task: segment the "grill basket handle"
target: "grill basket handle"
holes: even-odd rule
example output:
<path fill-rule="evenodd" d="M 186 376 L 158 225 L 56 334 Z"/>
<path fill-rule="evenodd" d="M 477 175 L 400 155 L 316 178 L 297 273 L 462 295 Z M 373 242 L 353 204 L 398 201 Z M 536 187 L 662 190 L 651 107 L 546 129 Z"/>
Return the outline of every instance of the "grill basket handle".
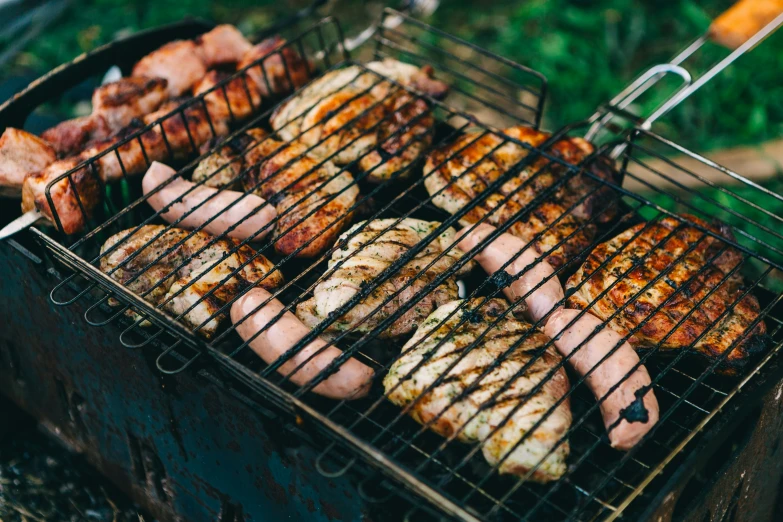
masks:
<path fill-rule="evenodd" d="M 150 52 L 175 39 L 190 39 L 211 29 L 215 25 L 202 19 L 190 18 L 171 24 L 139 32 L 104 45 L 79 56 L 72 61 L 59 66 L 31 83 L 27 87 L 0 106 L 0 133 L 7 127 L 22 128 L 29 114 L 42 104 L 59 96 L 88 77 L 101 74 L 115 64 L 125 72 L 139 59 Z"/>
<path fill-rule="evenodd" d="M 783 13 L 783 0 L 740 0 L 715 19 L 708 30 L 708 35 L 711 40 L 732 50 L 737 49 L 754 35 Z"/>

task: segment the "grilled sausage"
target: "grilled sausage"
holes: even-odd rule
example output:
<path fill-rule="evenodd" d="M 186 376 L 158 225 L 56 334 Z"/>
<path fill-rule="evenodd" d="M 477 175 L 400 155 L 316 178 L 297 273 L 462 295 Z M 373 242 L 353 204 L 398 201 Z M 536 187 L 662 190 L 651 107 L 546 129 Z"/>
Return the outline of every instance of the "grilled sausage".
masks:
<path fill-rule="evenodd" d="M 628 450 L 638 443 L 642 438 L 658 421 L 659 411 L 657 400 L 650 386 L 651 378 L 643 365 L 635 369 L 624 381 L 620 382 L 639 362 L 639 357 L 627 342 L 623 342 L 605 361 L 600 361 L 621 342 L 621 335 L 605 325 L 601 320 L 587 312 L 571 326 L 567 325 L 579 314 L 579 310 L 560 308 L 551 315 L 543 331 L 555 340 L 555 345 L 563 356 L 575 352 L 569 361 L 575 370 L 582 375 L 595 368 L 592 374 L 587 377 L 586 382 L 597 399 L 604 398 L 600 408 L 612 447 L 622 450 Z M 631 423 L 625 418 L 612 428 L 625 409 L 630 407 L 636 418 Z M 643 397 L 643 411 L 636 401 L 636 393 L 643 388 L 648 388 Z M 602 327 L 586 344 L 585 339 Z M 617 388 L 609 394 L 610 389 L 619 383 Z"/>
<path fill-rule="evenodd" d="M 272 294 L 261 288 L 255 288 L 236 301 L 231 308 L 230 315 L 238 333 L 260 357 L 270 364 L 284 354 L 310 331 L 292 312 L 286 312 L 265 330 L 261 331 L 285 308 L 277 299 L 273 299 L 256 311 L 259 306 L 270 298 Z M 313 391 L 323 396 L 335 399 L 357 399 L 367 394 L 374 373 L 371 368 L 351 357 L 343 363 L 336 372 L 314 387 Z M 318 338 L 300 350 L 277 370 L 292 382 L 300 386 L 306 385 L 322 372 L 327 369 L 342 352 L 338 348 L 331 346 L 319 352 L 328 342 Z"/>
<path fill-rule="evenodd" d="M 218 236 L 225 234 L 229 228 L 238 225 L 227 234 L 231 238 L 261 240 L 272 228 L 267 225 L 276 217 L 276 209 L 259 196 L 228 190 L 221 190 L 193 183 L 180 178 L 170 179 L 178 174 L 175 170 L 159 162 L 153 162 L 142 180 L 142 188 L 145 195 L 160 187 L 158 191 L 149 195 L 148 202 L 157 212 L 170 205 L 170 208 L 160 215 L 170 224 L 182 218 L 176 225 L 182 228 L 191 229 L 203 227 L 202 231 Z M 241 200 L 229 208 L 226 208 L 237 200 Z"/>
<path fill-rule="evenodd" d="M 582 346 L 583 341 L 604 323 L 592 314 L 585 314 L 572 325 L 567 325 L 579 314 L 579 310 L 568 310 L 558 307 L 564 296 L 563 288 L 554 276 L 525 298 L 526 313 L 534 322 L 547 317 L 544 332 L 554 340 L 555 346 L 564 357 L 574 352 L 569 362 L 581 376 L 598 366 L 585 380 L 598 401 L 606 396 L 610 389 L 619 383 L 616 389 L 604 399 L 600 406 L 605 425 L 609 429 L 618 419 L 624 409 L 634 405 L 636 391 L 650 385 L 651 380 L 645 366 L 640 366 L 624 381 L 620 382 L 639 361 L 639 357 L 627 342 L 623 342 L 604 362 L 600 361 L 620 343 L 621 335 L 608 327 L 604 328 Z M 512 276 L 526 270 L 518 279 L 502 290 L 512 302 L 529 292 L 555 271 L 545 260 L 537 260 L 540 255 L 521 240 L 504 232 L 483 249 L 475 258 L 488 274 L 493 274 L 521 251 L 520 255 L 504 269 Z M 639 407 L 637 423 L 624 419 L 609 431 L 610 442 L 616 449 L 627 450 L 634 446 L 658 421 L 659 409 L 655 395 L 650 388 L 643 398 L 644 413 Z M 495 230 L 491 225 L 482 224 L 466 229 L 457 246 L 465 252 L 471 250 Z"/>
<path fill-rule="evenodd" d="M 503 289 L 504 294 L 513 303 L 526 294 L 555 272 L 545 260 L 537 261 L 541 255 L 533 248 L 529 248 L 524 241 L 508 233 L 503 233 L 478 253 L 475 259 L 488 274 L 494 274 L 513 258 L 517 256 L 505 269 L 506 273 L 513 275 L 524 272 L 519 278 Z M 525 298 L 526 313 L 531 320 L 538 321 L 550 313 L 564 297 L 564 291 L 556 277 L 552 277 Z M 493 226 L 482 223 L 476 226 L 467 226 L 457 246 L 464 252 L 468 252 L 479 244 L 495 230 Z"/>

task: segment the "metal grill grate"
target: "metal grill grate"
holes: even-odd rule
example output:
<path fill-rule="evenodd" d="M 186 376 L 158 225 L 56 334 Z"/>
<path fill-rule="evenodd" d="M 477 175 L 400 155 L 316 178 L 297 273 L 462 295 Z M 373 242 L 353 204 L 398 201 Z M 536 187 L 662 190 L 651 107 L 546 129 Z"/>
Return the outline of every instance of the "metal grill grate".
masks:
<path fill-rule="evenodd" d="M 606 124 L 602 147 L 576 166 L 553 153 L 551 146 L 563 138 L 585 133 L 588 124 L 561 129 L 536 148 L 499 132 L 500 128 L 521 124 L 539 127 L 547 84 L 541 75 L 406 17 L 398 28 L 380 26 L 364 52 L 374 59 L 392 57 L 421 66 L 432 64 L 438 78 L 450 84 L 452 93 L 444 102 L 418 93 L 367 68 L 342 49 L 340 27 L 330 18 L 288 42 L 287 47 L 312 59 L 314 68 L 323 73 L 353 64 L 374 77 L 373 86 L 387 81 L 416 100 L 425 99 L 437 122 L 431 133 L 407 143 L 432 138 L 428 151 L 454 141 L 469 129 L 500 138 L 494 150 L 511 142 L 528 150 L 528 156 L 487 186 L 480 196 L 452 216 L 435 206 L 424 188 L 421 161 L 415 162 L 379 185 L 369 185 L 351 163 L 361 194 L 352 209 L 364 219 L 413 217 L 442 223 L 416 246 L 404 254 L 274 363 L 266 366 L 229 326 L 208 342 L 198 334 L 203 324 L 191 329 L 179 322 L 187 311 L 175 317 L 124 288 L 99 270 L 101 244 L 112 234 L 163 220 L 147 206 L 145 195 L 125 205 L 113 190 L 94 214 L 86 232 L 75 237 L 47 233 L 38 236 L 73 274 L 51 292 L 53 301 L 59 305 L 86 304 L 85 320 L 96 326 L 121 325 L 120 342 L 130 349 L 156 347 L 160 371 L 178 373 L 206 354 L 277 405 L 315 419 L 318 427 L 335 439 L 323 456 L 323 472 L 342 473 L 360 456 L 376 465 L 383 474 L 402 481 L 444 512 L 458 518 L 490 517 L 502 520 L 593 520 L 617 516 L 657 473 L 781 347 L 780 313 L 783 236 L 750 216 L 781 220 L 764 209 L 764 198 L 778 200 L 782 197 L 645 130 L 618 131 Z M 335 322 L 339 316 L 370 294 L 429 243 L 525 168 L 533 173 L 516 191 L 556 170 L 559 180 L 539 193 L 517 218 L 524 218 L 577 175 L 591 180 L 595 186 L 567 209 L 568 214 L 601 189 L 616 193 L 615 203 L 587 218 L 552 250 L 594 226 L 593 246 L 639 223 L 644 231 L 666 215 L 723 243 L 716 257 L 732 248 L 741 254 L 741 262 L 725 278 L 740 272 L 747 278 L 743 295 L 757 295 L 763 308 L 756 322 L 765 321 L 769 338 L 765 352 L 733 378 L 715 373 L 730 350 L 706 364 L 688 357 L 690 348 L 664 359 L 656 348 L 643 353 L 640 361 L 651 371 L 653 389 L 661 405 L 661 420 L 639 445 L 625 454 L 611 449 L 595 402 L 582 377 L 571 376 L 571 388 L 560 401 L 570 398 L 574 421 L 560 442 L 572 445 L 567 470 L 562 479 L 544 486 L 526 481 L 536 469 L 521 477 L 501 476 L 479 457 L 480 448 L 441 437 L 409 419 L 402 410 L 387 401 L 380 382 L 403 344 L 379 342 L 379 334 L 418 302 L 412 298 L 364 334 L 353 329 L 337 334 L 333 341 L 344 353 L 307 385 L 296 387 L 279 373 L 280 367 Z M 287 281 L 274 293 L 291 311 L 312 292 L 319 279 L 335 268 L 325 264 L 341 242 L 311 261 L 277 254 L 269 240 L 254 243 L 257 253 L 271 259 Z M 353 356 L 376 370 L 370 396 L 356 401 L 323 399 L 310 392 Z M 498 298 L 507 281 L 475 271 L 466 280 L 467 298 Z M 638 193 L 594 174 L 590 167 L 617 150 L 619 179 L 634 180 L 645 188 Z M 119 147 L 136 139 L 143 148 L 142 134 L 172 118 L 184 118 L 186 107 L 202 105 L 206 113 L 206 92 L 102 154 L 117 154 Z M 729 240 L 676 212 L 685 212 L 728 221 L 737 239 Z M 233 121 L 234 133 L 265 125 L 277 104 L 269 103 L 244 122 Z M 686 154 L 716 171 L 709 180 L 669 159 L 673 153 Z M 468 255 L 433 278 L 417 295 L 424 296 L 468 263 Z M 564 280 L 576 270 L 590 249 L 556 268 L 553 276 Z M 179 175 L 187 175 L 210 151 L 179 167 Z M 129 175 L 122 181 L 134 197 L 139 195 L 137 182 Z M 755 192 L 752 197 L 721 184 L 720 178 Z M 607 124 L 610 112 L 624 115 L 619 107 L 611 107 L 597 119 Z M 242 70 L 215 87 L 217 93 L 231 81 L 247 74 Z M 328 472 L 326 461 L 339 459 L 340 453 L 346 459 Z M 235 297 L 209 318 L 226 313 Z M 499 226 L 497 235 L 510 229 L 511 221 Z M 667 167 L 665 172 L 651 159 L 660 158 Z M 72 180 L 77 168 L 58 179 Z M 527 365 L 509 380 L 509 384 L 526 371 Z M 568 363 L 566 356 L 549 375 Z M 122 306 L 110 307 L 110 299 L 117 299 Z M 91 171 L 99 157 L 86 162 Z M 478 340 L 465 349 L 465 354 L 476 348 Z M 188 132 L 193 151 L 199 149 Z M 380 312 L 377 306 L 364 320 Z M 677 180 L 689 178 L 687 187 Z M 604 223 L 607 214 L 618 214 Z M 633 266 L 645 263 L 644 255 Z M 125 316 L 132 309 L 138 317 Z"/>

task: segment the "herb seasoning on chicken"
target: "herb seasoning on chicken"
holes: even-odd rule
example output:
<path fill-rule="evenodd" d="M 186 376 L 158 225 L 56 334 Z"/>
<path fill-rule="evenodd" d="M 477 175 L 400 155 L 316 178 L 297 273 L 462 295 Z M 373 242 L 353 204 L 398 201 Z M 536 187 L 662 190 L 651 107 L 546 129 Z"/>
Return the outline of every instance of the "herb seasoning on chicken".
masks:
<path fill-rule="evenodd" d="M 379 338 L 393 338 L 408 334 L 438 306 L 458 298 L 457 276 L 468 272 L 473 266 L 472 260 L 428 294 L 424 294 L 423 289 L 464 255 L 454 244 L 455 230 L 450 228 L 428 244 L 394 274 L 383 282 L 366 297 L 327 327 L 325 334 L 333 334 L 350 330 L 356 333 L 369 332 L 405 304 L 415 301 L 415 305 L 410 308 L 389 327 L 379 334 Z M 396 219 L 384 219 L 357 223 L 338 239 L 338 248 L 329 260 L 327 273 L 315 288 L 313 297 L 297 306 L 297 315 L 307 326 L 314 327 L 352 299 L 365 286 L 438 227 L 441 223 L 405 218 L 395 225 Z M 389 302 L 381 306 L 384 301 L 393 295 Z"/>
<path fill-rule="evenodd" d="M 401 357 L 393 364 L 383 382 L 389 400 L 402 407 L 418 422 L 445 437 L 454 437 L 463 442 L 480 442 L 484 456 L 491 466 L 499 463 L 499 473 L 525 475 L 532 470 L 531 479 L 540 482 L 558 480 L 566 470 L 565 461 L 569 453 L 569 441 L 563 440 L 572 420 L 568 398 L 555 407 L 570 387 L 564 368 L 555 369 L 561 359 L 552 346 L 542 351 L 550 339 L 527 323 L 514 319 L 512 315 L 501 317 L 509 305 L 502 299 L 475 299 L 469 302 L 454 301 L 439 308 L 426 319 L 404 347 Z"/>
<path fill-rule="evenodd" d="M 256 284 L 266 289 L 272 289 L 283 283 L 282 276 L 267 259 L 246 246 L 238 247 L 239 242 L 232 239 L 217 240 L 204 232 L 193 232 L 157 225 L 146 225 L 131 235 L 132 229 L 122 231 L 109 238 L 101 248 L 101 270 L 150 302 L 175 315 L 185 314 L 181 320 L 191 328 L 199 327 L 198 334 L 211 338 L 226 315 L 215 315 L 229 300 L 251 285 Z"/>
<path fill-rule="evenodd" d="M 421 68 L 392 59 L 367 63 L 363 66 L 354 65 L 327 73 L 314 81 L 277 109 L 269 121 L 282 138 L 288 141 L 298 140 L 314 149 L 310 153 L 317 158 L 328 158 L 338 165 L 346 165 L 358 160 L 358 169 L 367 174 L 368 181 L 380 182 L 403 170 L 419 157 L 432 140 L 434 121 L 428 101 L 413 93 L 421 93 L 437 98 L 444 97 L 449 89 L 447 85 L 433 78 L 433 70 L 429 66 Z M 381 77 L 390 78 L 400 85 L 395 85 Z"/>

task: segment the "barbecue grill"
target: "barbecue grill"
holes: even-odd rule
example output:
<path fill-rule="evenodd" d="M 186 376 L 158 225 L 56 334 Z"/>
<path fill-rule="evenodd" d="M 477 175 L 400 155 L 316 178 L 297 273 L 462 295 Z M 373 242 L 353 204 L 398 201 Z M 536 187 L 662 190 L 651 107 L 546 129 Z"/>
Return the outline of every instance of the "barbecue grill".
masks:
<path fill-rule="evenodd" d="M 185 313 L 175 317 L 125 288 L 99 269 L 102 243 L 114 233 L 162 221 L 142 197 L 138 180 L 127 174 L 119 186 L 107 186 L 103 205 L 91 212 L 81 208 L 88 226 L 78 234 L 64 235 L 51 194 L 47 192 L 56 228 L 31 228 L 21 239 L 49 260 L 59 281 L 51 286 L 50 298 L 63 317 L 82 316 L 112 352 L 118 343 L 153 360 L 164 384 L 188 375 L 218 375 L 243 398 L 242 407 L 291 425 L 290 433 L 307 438 L 317 472 L 331 480 L 361 477 L 361 500 L 382 505 L 399 496 L 406 500 L 406 520 L 443 517 L 465 520 L 612 520 L 622 515 L 642 520 L 671 505 L 679 492 L 693 493 L 702 485 L 696 471 L 725 449 L 723 439 L 737 440 L 732 430 L 782 377 L 776 356 L 782 345 L 783 237 L 772 224 L 782 219 L 765 209 L 765 204 L 783 197 L 651 131 L 652 124 L 776 27 L 777 21 L 697 79 L 683 64 L 705 41 L 701 38 L 667 64 L 653 67 L 587 120 L 559 129 L 540 147 L 517 142 L 530 153 L 471 204 L 452 216 L 435 206 L 424 188 L 421 162 L 415 162 L 376 186 L 354 175 L 362 191 L 354 210 L 364 219 L 413 217 L 442 223 L 429 237 L 435 238 L 516 173 L 535 165 L 534 178 L 555 167 L 565 172 L 559 182 L 541 193 L 535 203 L 543 201 L 574 176 L 587 176 L 618 195 L 619 215 L 603 224 L 597 214 L 579 227 L 597 226 L 594 246 L 638 223 L 652 223 L 668 215 L 713 237 L 715 233 L 681 214 L 685 212 L 729 223 L 736 239 L 719 238 L 742 255 L 742 263 L 733 270 L 746 276 L 744 294 L 758 297 L 768 332 L 764 347 L 735 377 L 718 374 L 728 351 L 709 363 L 694 357 L 692 347 L 665 358 L 653 348 L 640 356 L 653 378 L 652 387 L 661 405 L 661 420 L 637 447 L 625 453 L 611 449 L 595 401 L 581 378 L 574 376 L 568 393 L 575 420 L 563 440 L 572 446 L 566 474 L 559 480 L 542 486 L 526 480 L 535 470 L 520 478 L 503 475 L 480 459 L 480 448 L 433 434 L 386 400 L 380 381 L 402 347 L 379 341 L 378 334 L 417 303 L 412 299 L 368 333 L 345 332 L 336 336 L 343 355 L 304 387 L 293 386 L 279 368 L 427 245 L 425 240 L 404 255 L 273 364 L 264 364 L 229 325 L 209 340 L 180 322 Z M 498 130 L 519 123 L 539 128 L 548 86 L 543 75 L 426 25 L 389 8 L 367 42 L 347 45 L 337 20 L 329 17 L 298 33 L 289 26 L 285 48 L 310 58 L 313 75 L 352 65 L 428 103 L 436 119 L 430 149 L 452 141 L 469 129 L 500 136 L 505 144 L 513 141 Z M 3 125 L 21 125 L 29 112 L 69 82 L 117 63 L 124 69 L 167 39 L 195 36 L 209 26 L 193 22 L 137 36 L 103 49 L 45 77 L 0 109 Z M 287 279 L 274 294 L 291 310 L 310 295 L 338 244 L 311 261 L 276 254 L 269 240 L 253 243 Z M 363 66 L 365 58 L 388 58 L 435 68 L 437 77 L 451 85 L 451 94 L 443 102 L 416 92 Z M 377 373 L 367 399 L 335 401 L 319 397 L 311 391 L 352 356 L 373 367 Z M 114 154 L 122 165 L 118 149 L 167 119 L 183 118 L 187 107 L 202 104 L 211 92 L 222 93 L 229 81 L 246 78 L 246 69 L 241 71 L 59 178 L 76 186 L 72 176 L 81 169 L 94 172 L 100 156 Z M 577 166 L 550 153 L 550 145 L 567 136 L 588 136 L 598 150 Z M 465 281 L 467 297 L 485 299 L 497 296 L 510 280 L 474 271 Z M 171 465 L 157 457 L 147 459 L 145 442 L 131 441 L 133 468 L 160 477 Z M 250 119 L 232 122 L 233 135 L 253 127 L 264 127 L 281 99 L 267 99 Z M 650 115 L 634 114 L 632 104 L 653 89 L 670 89 L 666 102 Z M 591 174 L 590 167 L 604 156 L 615 158 L 619 178 L 613 183 Z M 190 162 L 171 160 L 180 175 L 188 175 L 199 161 L 230 139 L 230 135 L 200 156 L 194 143 Z M 78 424 L 81 396 L 64 391 L 72 425 Z M 243 507 L 224 501 L 220 520 L 242 520 Z M 565 278 L 578 268 L 588 251 L 557 269 L 553 277 Z M 152 504 L 167 502 L 168 486 L 153 478 Z M 467 263 L 467 257 L 436 277 L 424 291 L 431 290 Z M 710 177 L 682 166 L 677 157 L 689 157 L 712 171 Z M 229 478 L 204 476 L 203 481 L 224 492 L 231 487 Z M 739 482 L 725 511 L 737 513 L 743 482 Z M 678 503 L 678 517 L 699 506 L 684 495 Z M 25 396 L 13 378 L 7 380 L 12 397 Z M 18 354 L 9 348 L 9 368 L 19 368 Z M 737 185 L 755 190 L 752 199 L 737 192 Z M 633 502 L 642 494 L 658 503 Z M 157 509 L 161 517 L 173 519 L 173 513 Z M 640 190 L 624 189 L 631 179 Z M 509 223 L 498 227 L 497 235 L 509 229 Z"/>

